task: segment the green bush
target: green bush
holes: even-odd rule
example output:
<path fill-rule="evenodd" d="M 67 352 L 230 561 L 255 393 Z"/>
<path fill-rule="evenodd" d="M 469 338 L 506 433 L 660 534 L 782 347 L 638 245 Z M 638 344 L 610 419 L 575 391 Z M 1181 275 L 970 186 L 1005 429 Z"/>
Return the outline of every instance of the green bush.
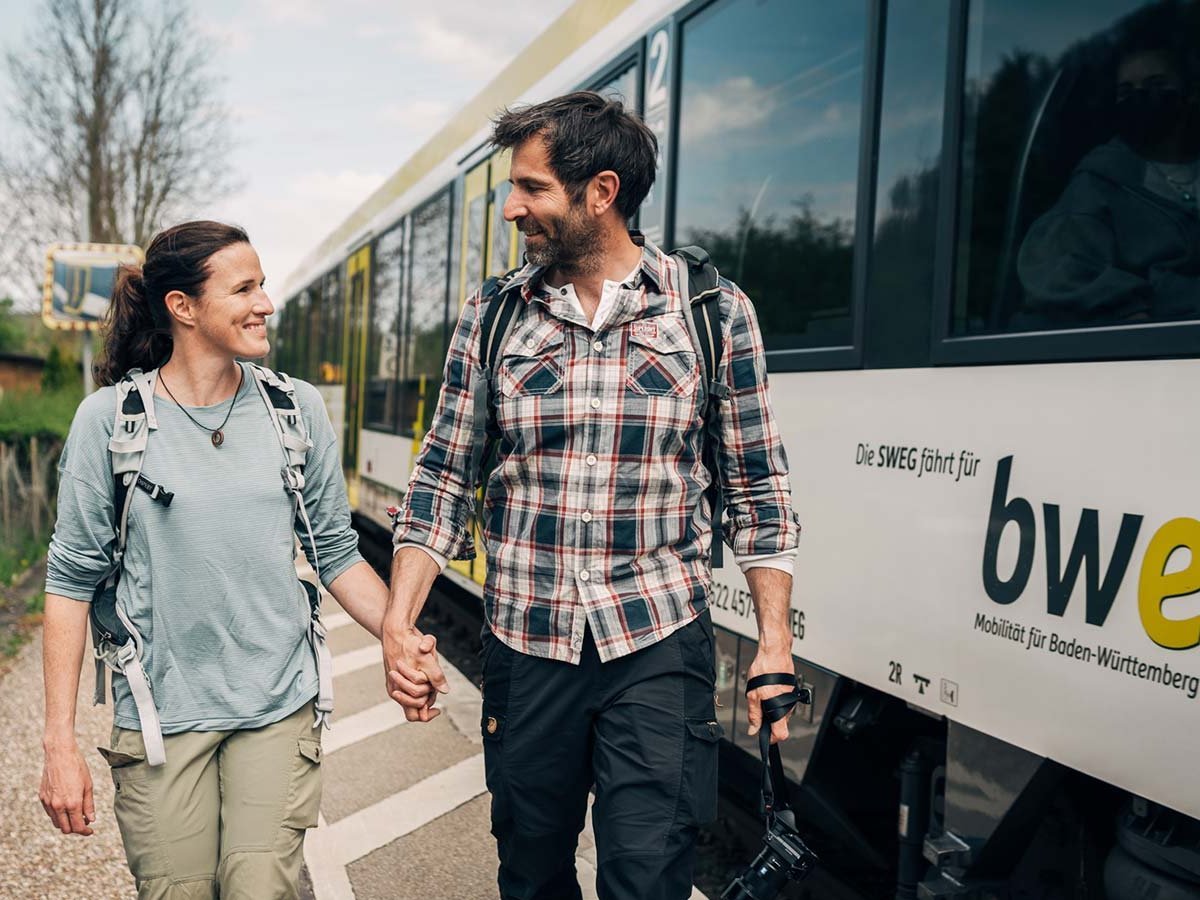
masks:
<path fill-rule="evenodd" d="M 0 441 L 20 441 L 32 437 L 65 439 L 75 412 L 81 399 L 81 386 L 72 386 L 42 393 L 9 391 L 0 396 Z"/>
<path fill-rule="evenodd" d="M 49 533 L 36 535 L 26 530 L 15 539 L 0 545 L 0 584 L 10 585 L 44 554 L 49 540 Z"/>
<path fill-rule="evenodd" d="M 47 355 L 42 373 L 42 390 L 49 392 L 55 392 L 74 387 L 82 381 L 82 376 L 79 366 L 79 361 L 71 358 L 61 351 L 58 345 L 52 345 Z"/>

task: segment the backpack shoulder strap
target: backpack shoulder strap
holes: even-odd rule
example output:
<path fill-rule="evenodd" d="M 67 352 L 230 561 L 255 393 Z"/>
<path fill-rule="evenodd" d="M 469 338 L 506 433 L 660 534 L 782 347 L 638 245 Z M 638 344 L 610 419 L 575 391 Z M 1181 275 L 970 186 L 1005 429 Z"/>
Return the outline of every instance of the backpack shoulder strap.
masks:
<path fill-rule="evenodd" d="M 486 449 L 490 449 L 489 441 L 494 435 L 492 396 L 495 368 L 515 324 L 522 301 L 520 291 L 506 289 L 516 269 L 500 277 L 489 278 L 482 286 L 480 300 L 479 366 L 473 385 L 473 434 L 470 476 L 474 486 L 479 487 L 483 483 Z"/>
<path fill-rule="evenodd" d="M 149 372 L 133 369 L 116 386 L 116 399 L 113 430 L 108 446 L 114 483 L 114 508 L 117 542 L 115 552 L 115 567 L 119 571 L 126 544 L 129 512 L 132 502 L 134 486 L 143 489 L 155 500 L 169 506 L 173 495 L 160 486 L 150 483 L 141 473 L 150 432 L 158 428 L 153 401 L 158 369 Z"/>
<path fill-rule="evenodd" d="M 307 456 L 313 445 L 308 433 L 292 379 L 286 374 L 255 363 L 248 363 L 260 396 L 266 406 L 286 460 L 281 472 L 284 488 L 294 502 L 294 527 L 302 527 L 307 535 L 317 578 L 321 580 L 319 556 L 315 536 L 303 495 Z M 309 607 L 309 638 L 314 654 L 318 678 L 318 692 L 315 704 L 316 728 L 322 725 L 329 726 L 333 710 L 333 683 L 332 656 L 326 640 L 327 632 L 321 620 L 320 591 L 310 582 L 300 579 Z"/>
<path fill-rule="evenodd" d="M 293 469 L 302 477 L 308 453 L 312 446 L 297 398 L 293 381 L 284 373 L 274 371 L 264 366 L 251 363 L 248 364 L 261 397 L 271 414 L 272 423 L 288 461 L 288 468 Z"/>
<path fill-rule="evenodd" d="M 702 361 L 704 370 L 702 405 L 705 437 L 702 452 L 705 465 L 710 475 L 709 496 L 712 520 L 711 562 L 715 569 L 723 565 L 723 531 L 722 526 L 724 499 L 719 461 L 721 436 L 720 404 L 731 396 L 728 382 L 721 379 L 723 340 L 721 325 L 719 273 L 706 251 L 696 245 L 675 250 L 670 256 L 676 261 L 681 294 L 687 301 L 684 317 L 695 351 Z"/>

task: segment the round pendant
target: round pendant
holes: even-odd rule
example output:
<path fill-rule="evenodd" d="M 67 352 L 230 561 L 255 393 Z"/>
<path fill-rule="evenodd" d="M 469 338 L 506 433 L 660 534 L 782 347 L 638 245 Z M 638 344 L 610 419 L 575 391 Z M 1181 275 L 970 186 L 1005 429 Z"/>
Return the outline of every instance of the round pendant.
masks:
<path fill-rule="evenodd" d="M 217 429 L 211 433 L 211 440 L 214 447 L 220 447 L 224 441 L 224 436 L 221 429 Z"/>

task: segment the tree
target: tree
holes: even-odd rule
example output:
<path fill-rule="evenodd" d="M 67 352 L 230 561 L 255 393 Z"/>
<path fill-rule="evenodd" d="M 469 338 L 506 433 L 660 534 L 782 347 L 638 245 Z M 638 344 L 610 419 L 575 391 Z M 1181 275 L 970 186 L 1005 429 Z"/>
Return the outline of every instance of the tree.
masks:
<path fill-rule="evenodd" d="M 0 298 L 0 353 L 20 352 L 23 348 L 24 332 L 13 311 L 14 301 L 9 297 Z"/>
<path fill-rule="evenodd" d="M 229 190 L 227 111 L 218 98 L 218 84 L 211 65 L 212 50 L 195 29 L 182 0 L 167 0 L 151 12 L 143 9 L 140 0 L 45 0 L 36 30 L 6 56 L 15 94 L 8 118 L 15 126 L 11 145 L 0 148 L 0 196 L 8 213 L 0 228 L 0 279 L 29 286 L 40 282 L 41 256 L 47 243 L 79 236 L 85 222 L 90 241 L 146 244 L 153 232 L 184 208 Z"/>
<path fill-rule="evenodd" d="M 81 376 L 78 360 L 67 357 L 60 349 L 58 345 L 53 345 L 50 350 L 45 362 L 42 373 L 42 388 L 46 391 L 57 391 L 70 386 L 75 386 L 79 383 Z"/>

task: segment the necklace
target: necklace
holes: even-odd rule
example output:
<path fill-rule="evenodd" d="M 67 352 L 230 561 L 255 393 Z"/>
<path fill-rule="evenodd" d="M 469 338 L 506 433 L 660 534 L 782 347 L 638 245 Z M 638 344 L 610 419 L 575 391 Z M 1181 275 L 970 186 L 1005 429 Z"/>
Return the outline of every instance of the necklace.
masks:
<path fill-rule="evenodd" d="M 160 374 L 159 380 L 170 397 L 189 420 L 203 430 L 210 432 L 210 438 L 214 447 L 220 447 L 224 441 L 223 429 L 229 420 L 232 410 L 236 404 L 244 379 L 244 369 L 239 365 L 239 382 L 229 409 L 220 426 L 214 430 L 195 419 L 175 397 Z"/>

